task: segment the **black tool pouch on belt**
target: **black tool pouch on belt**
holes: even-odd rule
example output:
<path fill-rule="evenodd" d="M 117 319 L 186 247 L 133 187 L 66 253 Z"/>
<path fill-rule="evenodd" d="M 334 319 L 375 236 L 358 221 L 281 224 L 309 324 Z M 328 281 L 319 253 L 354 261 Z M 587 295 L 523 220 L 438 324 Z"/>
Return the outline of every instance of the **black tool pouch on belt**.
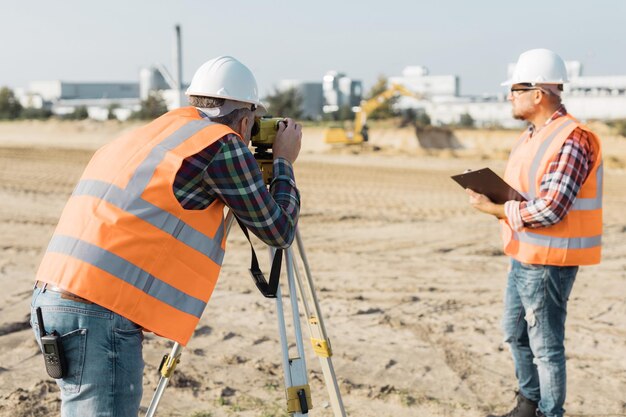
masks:
<path fill-rule="evenodd" d="M 281 249 L 276 249 L 272 263 L 269 282 L 265 278 L 263 273 L 259 267 L 258 260 L 248 233 L 247 229 L 243 223 L 235 216 L 238 223 L 249 242 L 251 247 L 251 265 L 249 270 L 256 285 L 260 292 L 267 298 L 276 298 L 278 288 L 281 269 L 283 250 Z"/>

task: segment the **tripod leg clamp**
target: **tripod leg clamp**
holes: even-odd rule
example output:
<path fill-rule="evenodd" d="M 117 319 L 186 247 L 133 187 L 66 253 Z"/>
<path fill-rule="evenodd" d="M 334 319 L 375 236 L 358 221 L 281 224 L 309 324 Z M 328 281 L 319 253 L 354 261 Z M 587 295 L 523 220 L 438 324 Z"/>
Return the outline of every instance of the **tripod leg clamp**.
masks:
<path fill-rule="evenodd" d="M 173 357 L 166 353 L 163 358 L 159 367 L 159 372 L 163 378 L 170 378 L 174 371 L 177 365 L 180 361 L 180 354 L 175 357 Z"/>
<path fill-rule="evenodd" d="M 327 358 L 332 356 L 332 350 L 329 341 L 321 339 L 311 338 L 311 341 L 314 351 L 318 356 Z"/>
<path fill-rule="evenodd" d="M 307 414 L 310 409 L 313 408 L 312 403 L 310 388 L 308 384 L 304 385 L 289 387 L 286 389 L 287 403 L 287 409 L 288 413 L 292 414 L 296 412 L 299 412 L 303 414 Z"/>

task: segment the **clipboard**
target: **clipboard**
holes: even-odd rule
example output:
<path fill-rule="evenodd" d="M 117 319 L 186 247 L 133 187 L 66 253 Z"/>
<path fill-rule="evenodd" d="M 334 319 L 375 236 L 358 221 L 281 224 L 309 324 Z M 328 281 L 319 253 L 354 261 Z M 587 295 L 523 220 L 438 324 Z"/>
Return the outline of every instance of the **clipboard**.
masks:
<path fill-rule="evenodd" d="M 468 188 L 486 196 L 492 201 L 497 204 L 503 204 L 507 201 L 511 200 L 522 201 L 526 200 L 520 193 L 509 185 L 499 176 L 489 168 L 484 168 L 476 171 L 470 171 L 462 174 L 451 176 L 452 179 L 464 188 Z"/>

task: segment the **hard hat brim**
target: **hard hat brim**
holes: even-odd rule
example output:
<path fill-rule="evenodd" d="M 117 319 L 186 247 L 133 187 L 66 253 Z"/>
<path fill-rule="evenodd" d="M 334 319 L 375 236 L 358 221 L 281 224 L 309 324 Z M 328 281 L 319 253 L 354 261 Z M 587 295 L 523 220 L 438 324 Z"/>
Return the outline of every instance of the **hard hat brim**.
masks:
<path fill-rule="evenodd" d="M 258 102 L 250 100 L 244 100 L 240 98 L 237 98 L 225 95 L 208 95 L 203 92 L 195 92 L 189 89 L 187 89 L 185 93 L 186 96 L 191 96 L 210 97 L 242 102 L 252 104 L 256 106 L 256 109 L 254 113 L 257 116 L 264 116 L 267 112 L 267 108 L 260 101 Z"/>

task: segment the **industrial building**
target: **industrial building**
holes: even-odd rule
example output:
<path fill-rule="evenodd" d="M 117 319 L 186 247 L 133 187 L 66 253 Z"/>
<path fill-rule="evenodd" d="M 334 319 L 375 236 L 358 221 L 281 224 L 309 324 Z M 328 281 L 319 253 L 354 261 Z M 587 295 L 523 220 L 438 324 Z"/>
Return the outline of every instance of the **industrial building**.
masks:
<path fill-rule="evenodd" d="M 295 89 L 302 100 L 301 105 L 302 118 L 309 120 L 318 120 L 322 118 L 322 111 L 324 104 L 324 94 L 321 82 L 306 82 L 298 80 L 283 80 L 278 83 L 277 91 L 284 91 L 293 88 Z"/>
<path fill-rule="evenodd" d="M 460 81 L 458 75 L 430 75 L 427 67 L 423 66 L 407 66 L 402 72 L 402 76 L 393 76 L 388 78 L 389 84 L 400 84 L 406 87 L 412 91 L 427 98 L 430 97 L 458 97 L 460 94 Z"/>
<path fill-rule="evenodd" d="M 139 110 L 141 101 L 146 99 L 151 92 L 159 92 L 170 109 L 178 106 L 177 91 L 171 87 L 172 81 L 168 80 L 169 76 L 161 65 L 141 69 L 138 83 L 126 82 L 103 82 L 99 83 L 91 82 L 70 82 L 57 80 L 45 81 L 35 81 L 30 83 L 27 90 L 16 89 L 16 95 L 23 107 L 44 108 L 51 110 L 54 114 L 62 116 L 72 113 L 77 107 L 86 107 L 90 118 L 102 120 L 107 119 L 110 108 L 119 120 L 126 120 L 133 111 Z"/>
<path fill-rule="evenodd" d="M 85 106 L 93 119 L 106 119 L 111 109 L 119 120 L 127 119 L 131 113 L 140 108 L 140 103 L 152 92 L 159 92 L 165 100 L 169 108 L 175 108 L 186 101 L 182 93 L 186 87 L 172 78 L 162 64 L 140 70 L 139 83 L 90 83 L 68 82 L 56 80 L 31 82 L 27 90 L 15 89 L 16 96 L 24 107 L 47 108 L 59 116 L 70 113 L 80 106 Z M 400 76 L 391 76 L 388 80 L 390 84 L 401 84 L 423 98 L 400 97 L 396 104 L 398 110 L 412 109 L 427 113 L 434 125 L 457 124 L 463 115 L 469 115 L 478 127 L 520 127 L 522 123 L 512 118 L 506 91 L 488 95 L 462 95 L 460 91 L 460 77 L 456 75 L 431 75 L 426 67 L 418 65 L 405 67 Z M 563 94 L 563 102 L 572 114 L 584 121 L 596 119 L 603 120 L 626 119 L 626 75 L 608 76 L 587 76 L 583 74 L 583 65 L 577 61 L 570 61 L 566 63 L 570 79 Z M 359 105 L 364 96 L 362 82 L 337 71 L 328 71 L 320 81 L 282 80 L 278 85 L 279 91 L 295 87 L 302 98 L 302 118 L 312 120 L 319 120 L 327 113 L 336 112 L 347 106 L 353 108 Z M 508 76 L 512 74 L 515 64 L 508 64 Z M 182 85 L 176 90 L 175 85 Z"/>
<path fill-rule="evenodd" d="M 507 100 L 507 91 L 491 95 L 465 96 L 460 94 L 458 76 L 430 76 L 426 68 L 419 66 L 405 67 L 402 76 L 390 77 L 389 82 L 400 84 L 423 96 L 422 100 L 402 96 L 397 105 L 398 110 L 413 109 L 427 113 L 433 124 L 441 125 L 458 123 L 463 115 L 469 115 L 478 127 L 520 127 L 524 123 L 511 118 L 511 105 Z M 564 103 L 569 112 L 584 121 L 591 120 L 613 120 L 626 118 L 626 76 L 583 76 L 583 65 L 578 61 L 567 61 L 566 65 L 570 82 L 566 84 L 562 97 Z M 508 74 L 502 80 L 510 78 L 515 68 L 515 64 L 508 64 Z"/>
<path fill-rule="evenodd" d="M 330 113 L 338 111 L 341 108 L 347 106 L 351 108 L 359 105 L 363 97 L 362 81 L 358 80 L 354 80 L 346 76 L 346 74 L 335 71 L 329 71 L 324 75 L 322 84 L 324 101 L 323 110 L 324 113 Z"/>
<path fill-rule="evenodd" d="M 345 107 L 352 108 L 358 106 L 363 98 L 363 92 L 362 81 L 353 79 L 349 77 L 344 73 L 332 70 L 326 73 L 323 77 L 322 82 L 317 82 L 294 80 L 281 80 L 278 85 L 278 91 L 284 91 L 293 88 L 297 90 L 302 100 L 301 106 L 302 118 L 310 120 L 320 120 L 326 114 L 336 112 Z"/>

